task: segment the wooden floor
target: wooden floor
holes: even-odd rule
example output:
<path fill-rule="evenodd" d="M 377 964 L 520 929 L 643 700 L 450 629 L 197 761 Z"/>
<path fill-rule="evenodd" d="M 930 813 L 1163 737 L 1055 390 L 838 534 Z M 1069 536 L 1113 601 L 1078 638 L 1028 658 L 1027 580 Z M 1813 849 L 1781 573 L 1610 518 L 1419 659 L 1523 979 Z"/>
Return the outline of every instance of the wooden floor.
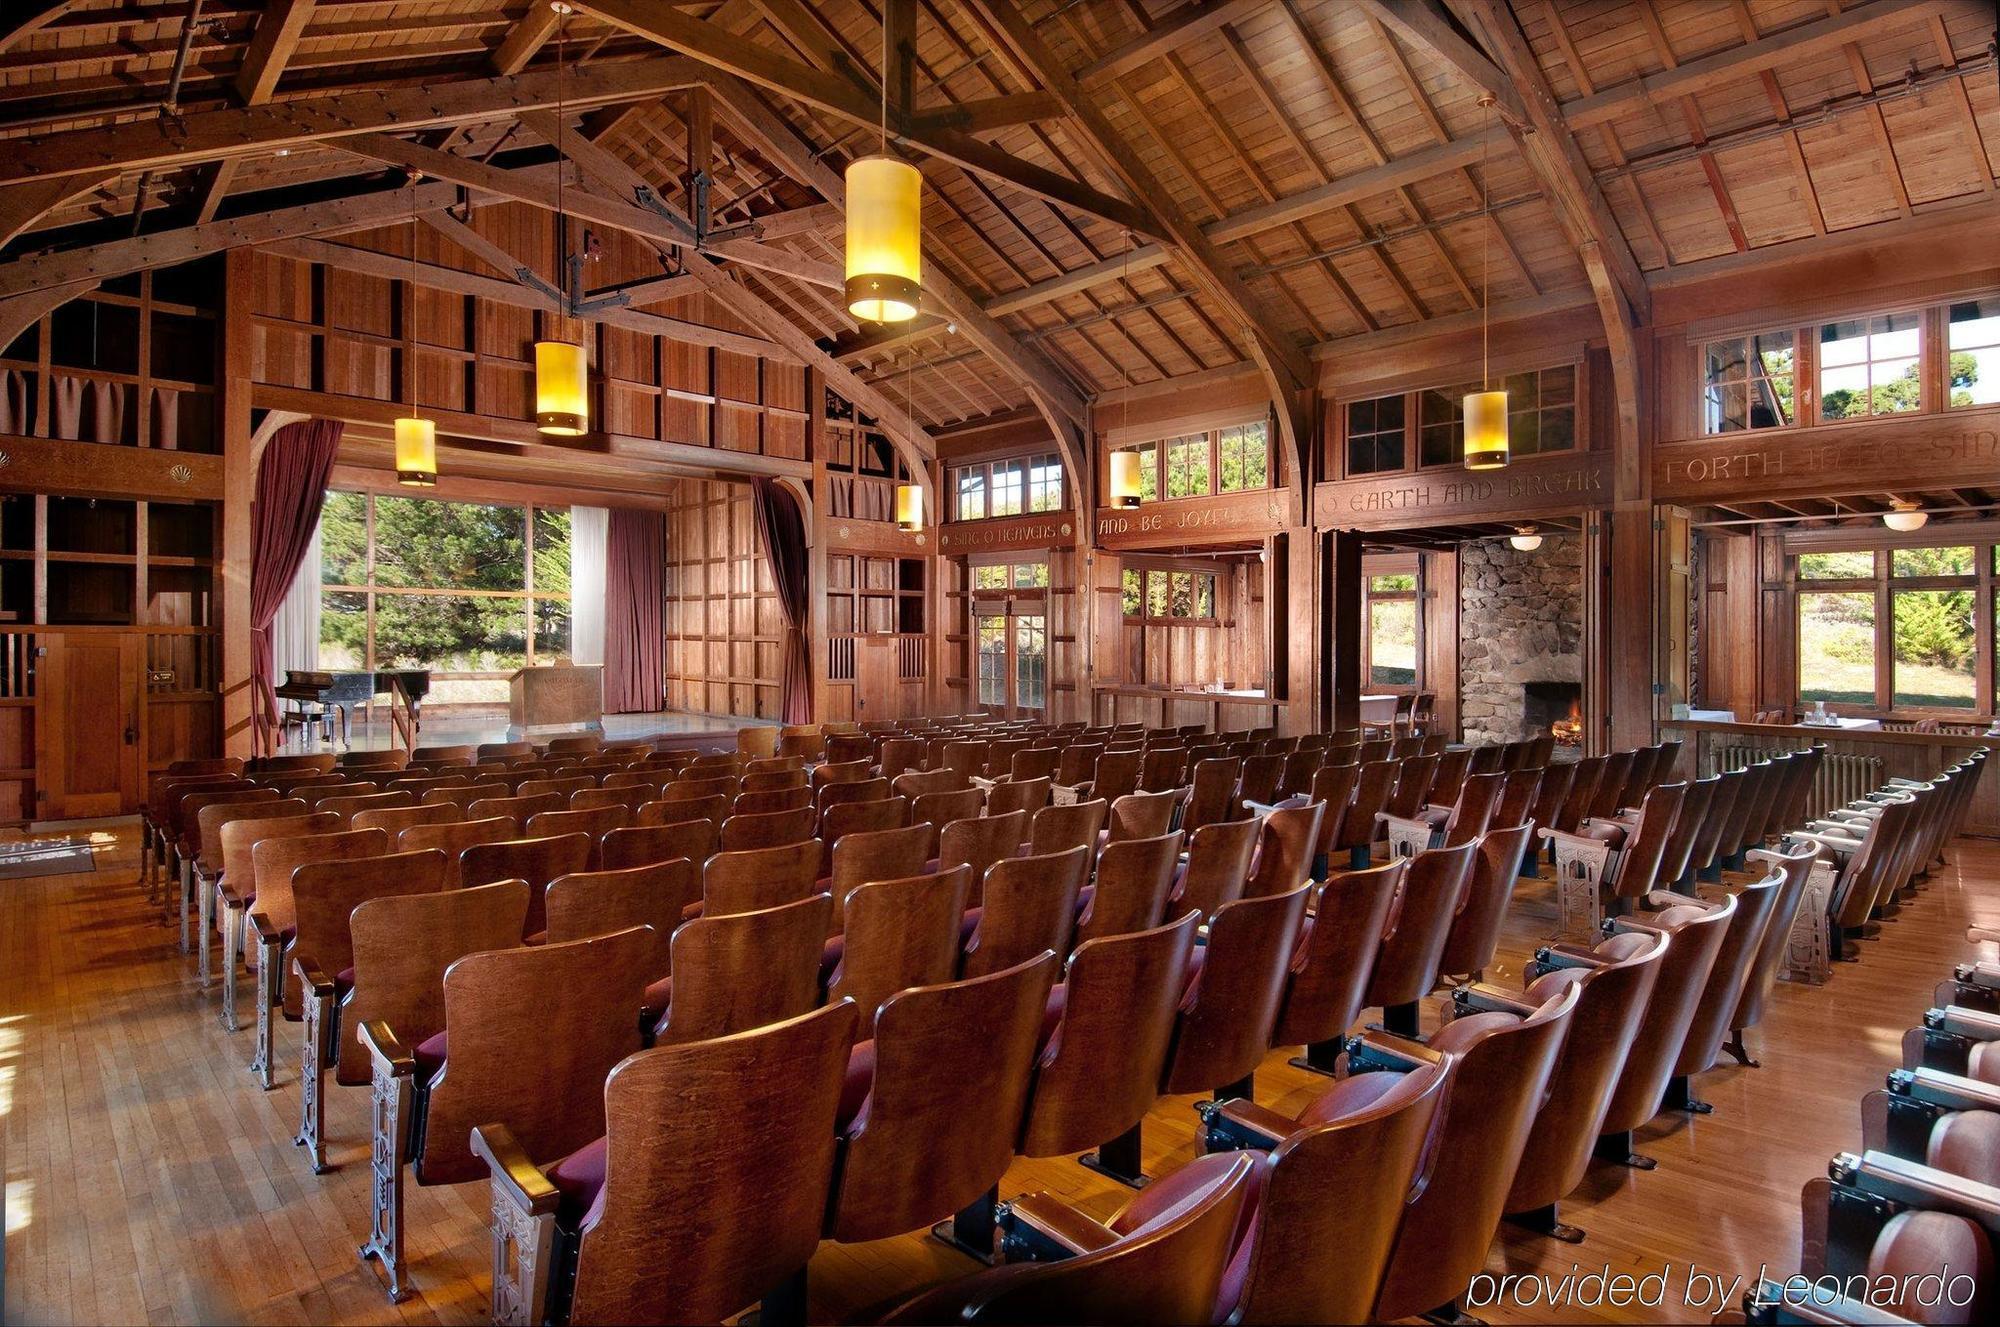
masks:
<path fill-rule="evenodd" d="M 134 887 L 136 838 L 128 827 L 102 852 L 97 873 L 0 881 L 0 1152 L 6 1175 L 5 1322 L 479 1322 L 487 1318 L 486 1186 L 410 1190 L 408 1250 L 418 1295 L 390 1306 L 375 1270 L 354 1255 L 368 1224 L 365 1090 L 332 1089 L 329 1115 L 331 1175 L 310 1176 L 291 1140 L 297 1120 L 296 1025 L 285 1025 L 280 1088 L 261 1093 L 245 1069 L 251 1032 L 228 1035 Z M 1590 1233 L 1580 1247 L 1506 1230 L 1490 1252 L 1488 1270 L 1565 1276 L 1573 1269 L 1667 1275 L 1661 1307 L 1493 1306 L 1475 1310 L 1490 1321 L 1691 1321 L 1716 1307 L 1712 1289 L 1686 1299 L 1690 1272 L 1733 1279 L 1791 1270 L 1797 1253 L 1799 1185 L 1859 1138 L 1857 1102 L 1896 1063 L 1900 1033 L 1922 1014 L 1934 982 L 1973 950 L 1962 938 L 1968 920 L 2000 921 L 2000 843 L 1972 842 L 1864 955 L 1819 989 L 1780 984 L 1754 1041 L 1763 1069 L 1719 1069 L 1700 1080 L 1713 1116 L 1654 1121 L 1640 1142 L 1661 1164 L 1650 1174 L 1597 1166 L 1564 1213 Z M 812 1266 L 813 1320 L 832 1321 L 971 1268 L 960 1256 L 913 1236 L 861 1246 L 824 1245 Z M 1060 1190 L 1104 1214 L 1126 1193 L 1062 1158 L 1014 1165 L 1002 1195 L 1034 1188 Z M 1155 1174 L 1183 1164 L 1192 1153 L 1192 1097 L 1162 1101 L 1147 1124 L 1147 1164 Z M 1516 983 L 1520 960 L 1553 917 L 1546 891 L 1530 889 L 1516 905 L 1499 980 Z M 1258 1080 L 1264 1104 L 1292 1109 L 1324 1085 L 1273 1056 Z"/>

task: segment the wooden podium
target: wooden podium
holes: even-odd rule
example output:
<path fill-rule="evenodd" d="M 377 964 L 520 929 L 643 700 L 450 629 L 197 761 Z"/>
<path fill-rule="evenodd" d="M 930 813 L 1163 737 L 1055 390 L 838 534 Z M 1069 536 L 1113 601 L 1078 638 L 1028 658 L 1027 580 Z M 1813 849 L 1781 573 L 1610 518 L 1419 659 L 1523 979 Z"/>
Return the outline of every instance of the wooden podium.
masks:
<path fill-rule="evenodd" d="M 535 735 L 579 731 L 602 731 L 602 667 L 562 665 L 519 669 L 509 679 L 509 718 L 508 741 L 520 741 Z"/>

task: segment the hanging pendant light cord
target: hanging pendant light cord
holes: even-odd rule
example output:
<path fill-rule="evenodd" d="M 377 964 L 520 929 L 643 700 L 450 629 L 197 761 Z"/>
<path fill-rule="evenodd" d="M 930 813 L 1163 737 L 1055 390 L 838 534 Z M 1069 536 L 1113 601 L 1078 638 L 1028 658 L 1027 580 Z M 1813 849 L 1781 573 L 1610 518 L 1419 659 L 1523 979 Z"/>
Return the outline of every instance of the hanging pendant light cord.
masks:
<path fill-rule="evenodd" d="M 416 290 L 418 282 L 417 239 L 417 183 L 421 176 L 412 171 L 409 176 L 411 209 L 410 214 L 410 254 L 411 272 L 409 306 L 405 316 L 409 324 L 407 329 L 411 346 L 415 346 L 415 328 L 414 321 Z M 405 369 L 405 394 L 413 414 L 415 410 L 414 389 L 414 364 L 406 364 Z"/>
<path fill-rule="evenodd" d="M 557 33 L 558 57 L 557 80 L 558 112 L 556 146 L 558 154 L 557 171 L 558 216 L 556 231 L 557 288 L 561 299 L 561 315 L 568 318 L 574 296 L 569 287 L 569 264 L 567 251 L 566 182 L 566 157 L 564 149 L 564 138 L 566 130 L 566 28 L 569 6 L 564 2 L 555 5 L 558 16 Z"/>
<path fill-rule="evenodd" d="M 1481 208 L 1486 221 L 1482 228 L 1482 284 L 1481 288 L 1482 336 L 1482 390 L 1490 390 L 1490 372 L 1488 348 L 1490 315 L 1490 240 L 1493 221 L 1488 211 L 1490 204 L 1490 182 L 1487 158 L 1492 122 L 1492 99 L 1483 98 L 1489 111 L 1481 146 Z"/>

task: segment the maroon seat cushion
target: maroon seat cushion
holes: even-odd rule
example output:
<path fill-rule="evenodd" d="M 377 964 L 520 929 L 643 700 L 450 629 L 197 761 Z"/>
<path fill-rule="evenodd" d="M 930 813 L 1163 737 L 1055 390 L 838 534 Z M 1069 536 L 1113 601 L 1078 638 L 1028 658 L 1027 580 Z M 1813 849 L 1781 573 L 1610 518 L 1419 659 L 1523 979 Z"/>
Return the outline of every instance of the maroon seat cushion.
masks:
<path fill-rule="evenodd" d="M 603 1190 L 607 1169 L 608 1139 L 601 1137 L 565 1157 L 544 1172 L 559 1192 L 557 1215 L 559 1223 L 570 1229 L 576 1229 L 583 1222 Z"/>
<path fill-rule="evenodd" d="M 443 1070 L 447 1055 L 447 1032 L 441 1031 L 419 1043 L 414 1049 L 413 1054 L 418 1078 L 426 1083 L 434 1082 L 437 1075 Z"/>
<path fill-rule="evenodd" d="M 820 978 L 822 987 L 829 986 L 833 975 L 844 956 L 845 937 L 844 933 L 830 938 L 823 947 L 820 968 Z"/>
<path fill-rule="evenodd" d="M 336 997 L 343 997 L 354 989 L 355 969 L 352 965 L 343 969 L 335 975 L 334 982 Z"/>
<path fill-rule="evenodd" d="M 1043 1064 L 1053 1059 L 1060 1049 L 1060 1028 L 1066 1010 L 1067 994 L 1067 983 L 1058 983 L 1052 987 L 1046 1003 L 1038 1043 Z"/>
<path fill-rule="evenodd" d="M 1578 833 L 1583 837 L 1605 842 L 1616 848 L 1623 846 L 1628 834 L 1627 826 L 1606 820 L 1589 820 L 1579 827 Z"/>
<path fill-rule="evenodd" d="M 658 1025 L 654 1029 L 656 1035 L 665 1028 L 665 1015 L 670 1005 L 672 980 L 670 976 L 649 984 L 642 993 L 641 1017 L 657 1020 Z"/>
<path fill-rule="evenodd" d="M 870 1093 L 876 1061 L 876 1047 L 873 1038 L 856 1044 L 851 1051 L 842 1087 L 836 1121 L 836 1132 L 846 1133 L 858 1123 Z"/>

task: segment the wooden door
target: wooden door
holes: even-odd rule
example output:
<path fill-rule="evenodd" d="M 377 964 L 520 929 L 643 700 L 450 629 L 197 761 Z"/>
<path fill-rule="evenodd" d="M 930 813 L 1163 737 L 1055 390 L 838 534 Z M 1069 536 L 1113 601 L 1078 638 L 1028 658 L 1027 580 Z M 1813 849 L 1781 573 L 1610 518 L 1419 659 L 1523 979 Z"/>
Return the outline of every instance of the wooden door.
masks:
<path fill-rule="evenodd" d="M 69 819 L 129 813 L 138 808 L 142 788 L 139 722 L 143 657 L 141 636 L 133 632 L 51 633 L 39 637 L 45 651 L 37 666 L 37 763 L 41 776 L 37 819 Z"/>
<path fill-rule="evenodd" d="M 901 687 L 895 637 L 886 635 L 867 635 L 857 638 L 856 684 L 855 689 L 855 720 L 889 720 L 901 717 Z"/>

